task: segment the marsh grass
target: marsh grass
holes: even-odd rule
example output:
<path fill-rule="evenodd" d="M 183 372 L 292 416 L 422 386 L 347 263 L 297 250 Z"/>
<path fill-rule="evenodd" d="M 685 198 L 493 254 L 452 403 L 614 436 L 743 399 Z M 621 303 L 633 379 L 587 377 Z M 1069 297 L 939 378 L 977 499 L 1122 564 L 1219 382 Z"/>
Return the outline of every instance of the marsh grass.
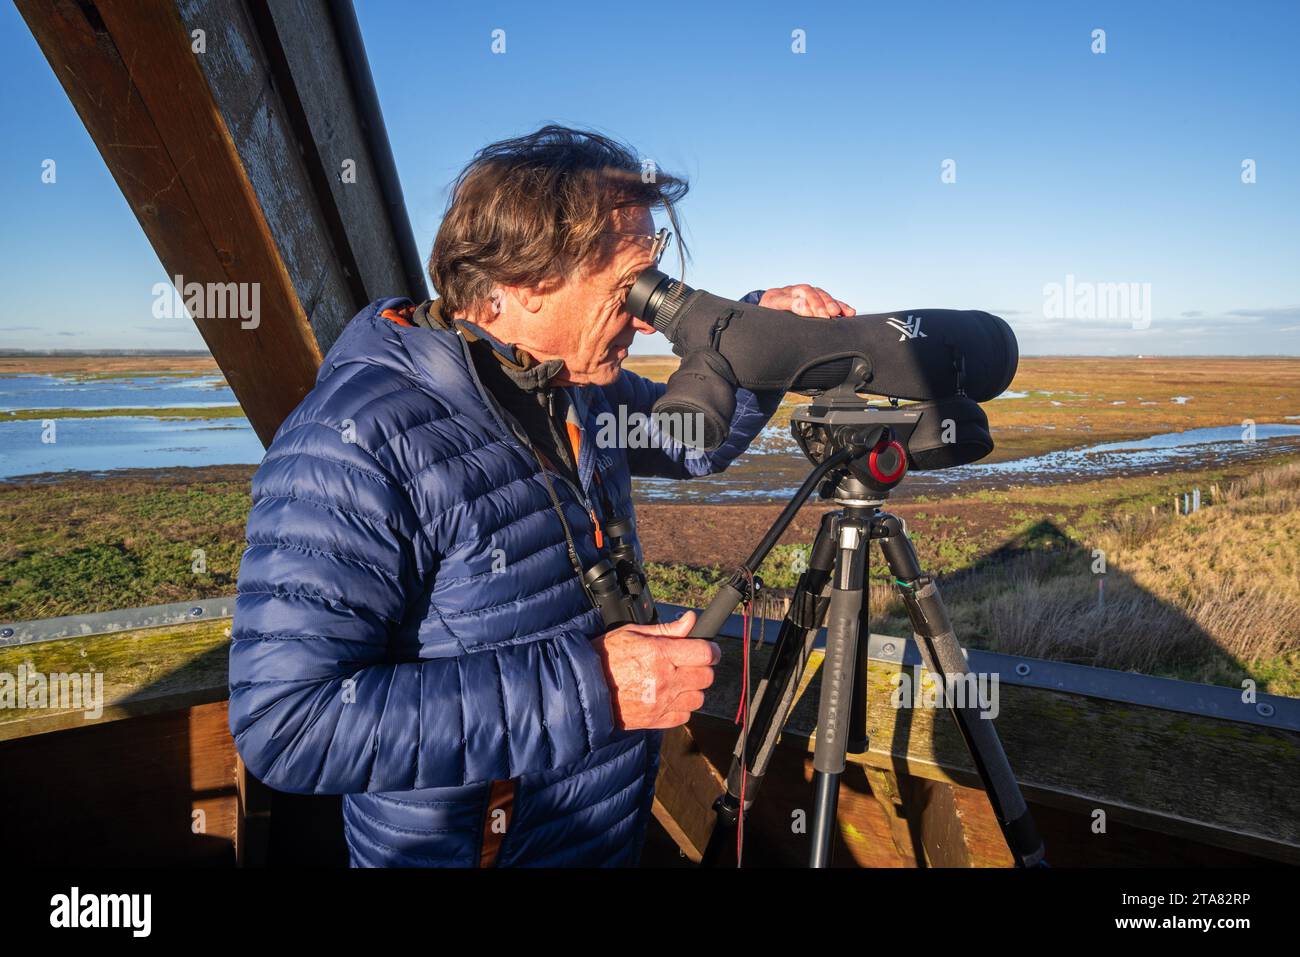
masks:
<path fill-rule="evenodd" d="M 933 559 L 934 534 L 913 534 L 924 566 L 937 568 L 944 598 L 961 642 L 999 652 L 1237 686 L 1252 677 L 1263 691 L 1300 696 L 1300 461 L 1270 467 L 1220 488 L 1213 501 L 1191 516 L 1177 516 L 1170 507 L 1152 513 L 1147 501 L 1161 495 L 1137 495 L 1130 510 L 1117 512 L 1081 531 L 1045 519 L 1029 520 L 999 548 L 972 559 L 969 543 L 953 547 L 947 563 Z M 725 576 L 721 568 L 681 570 L 684 566 L 653 566 L 656 598 L 701 606 Z M 870 591 L 874 630 L 892 635 L 911 632 L 903 607 L 876 554 Z M 760 573 L 767 586 L 783 597 L 793 591 L 808 545 L 784 545 L 774 550 Z M 1105 575 L 1096 573 L 1098 553 L 1105 557 Z M 1104 578 L 1104 605 L 1098 594 L 1098 578 Z"/>
<path fill-rule="evenodd" d="M 154 478 L 136 476 L 109 481 L 85 480 L 38 485 L 0 484 L 0 620 L 29 620 L 233 594 L 238 566 L 244 547 L 244 530 L 249 504 L 250 467 L 233 466 L 191 471 L 191 484 L 167 482 L 164 469 Z M 195 573 L 195 549 L 204 551 L 203 573 Z"/>

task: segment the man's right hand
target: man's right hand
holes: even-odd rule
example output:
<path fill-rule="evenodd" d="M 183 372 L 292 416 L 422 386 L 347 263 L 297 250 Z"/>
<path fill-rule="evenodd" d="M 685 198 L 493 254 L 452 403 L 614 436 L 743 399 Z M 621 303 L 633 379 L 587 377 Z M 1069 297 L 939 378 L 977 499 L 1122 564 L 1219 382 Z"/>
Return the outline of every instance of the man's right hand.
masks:
<path fill-rule="evenodd" d="M 703 690 L 713 683 L 713 667 L 721 658 L 720 648 L 714 642 L 686 637 L 695 624 L 696 613 L 688 612 L 674 622 L 652 625 L 629 624 L 612 630 L 593 642 L 593 646 L 602 657 L 611 692 L 615 723 L 620 730 L 665 729 L 684 724 L 692 713 L 704 703 Z"/>

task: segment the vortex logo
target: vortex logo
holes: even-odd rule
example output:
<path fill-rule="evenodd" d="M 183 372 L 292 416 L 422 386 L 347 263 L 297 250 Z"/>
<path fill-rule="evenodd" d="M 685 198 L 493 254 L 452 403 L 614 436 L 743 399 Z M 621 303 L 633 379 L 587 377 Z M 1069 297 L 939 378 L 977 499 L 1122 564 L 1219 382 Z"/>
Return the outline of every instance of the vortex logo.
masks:
<path fill-rule="evenodd" d="M 887 324 L 901 333 L 899 341 L 926 337 L 926 334 L 920 331 L 922 317 L 909 314 L 905 322 L 892 317 L 886 320 Z"/>

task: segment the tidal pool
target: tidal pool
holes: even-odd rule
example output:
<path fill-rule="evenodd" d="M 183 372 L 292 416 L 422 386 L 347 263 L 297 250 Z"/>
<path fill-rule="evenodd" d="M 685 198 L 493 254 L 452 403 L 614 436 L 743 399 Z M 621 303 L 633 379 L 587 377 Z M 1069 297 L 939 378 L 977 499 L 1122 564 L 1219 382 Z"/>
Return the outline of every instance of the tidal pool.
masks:
<path fill-rule="evenodd" d="M 1266 456 L 1288 448 L 1300 449 L 1300 424 L 1256 424 L 1253 441 L 1244 441 L 1240 425 L 1203 428 L 1051 452 L 1021 459 L 985 464 L 978 463 L 939 471 L 910 473 L 898 489 L 899 499 L 909 492 L 919 493 L 1054 482 L 1111 475 L 1151 474 L 1166 470 L 1216 465 Z M 634 484 L 642 501 L 710 503 L 782 501 L 790 497 L 812 468 L 787 433 L 784 438 L 771 426 L 755 442 L 763 447 L 762 455 L 746 454 L 723 474 L 680 482 L 663 479 L 637 479 Z"/>
<path fill-rule="evenodd" d="M 0 376 L 0 410 L 59 408 L 93 409 L 126 408 L 140 409 L 174 407 L 204 408 L 239 404 L 223 376 L 124 376 L 120 378 L 82 379 L 76 376 L 32 375 Z"/>
<path fill-rule="evenodd" d="M 43 442 L 44 432 L 40 420 L 0 421 L 0 478 L 64 471 L 101 472 L 124 468 L 162 468 L 224 464 L 255 464 L 261 461 L 265 449 L 246 419 L 163 420 L 144 416 L 108 416 L 92 418 L 56 418 L 53 442 Z"/>

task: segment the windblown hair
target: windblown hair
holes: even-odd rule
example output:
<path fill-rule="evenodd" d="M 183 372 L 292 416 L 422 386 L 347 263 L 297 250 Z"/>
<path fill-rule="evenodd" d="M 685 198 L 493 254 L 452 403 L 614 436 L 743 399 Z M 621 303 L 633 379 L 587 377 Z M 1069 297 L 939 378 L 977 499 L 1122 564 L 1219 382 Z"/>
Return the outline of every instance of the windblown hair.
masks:
<path fill-rule="evenodd" d="M 601 134 L 549 124 L 531 134 L 490 144 L 479 151 L 457 178 L 428 263 L 429 278 L 442 299 L 444 315 L 472 315 L 484 307 L 493 287 L 499 284 L 542 288 L 579 269 L 599 266 L 612 251 L 614 245 L 606 241 L 614 210 L 629 207 L 665 208 L 680 246 L 682 236 L 674 206 L 689 190 L 687 180 L 644 166 L 629 147 Z"/>

